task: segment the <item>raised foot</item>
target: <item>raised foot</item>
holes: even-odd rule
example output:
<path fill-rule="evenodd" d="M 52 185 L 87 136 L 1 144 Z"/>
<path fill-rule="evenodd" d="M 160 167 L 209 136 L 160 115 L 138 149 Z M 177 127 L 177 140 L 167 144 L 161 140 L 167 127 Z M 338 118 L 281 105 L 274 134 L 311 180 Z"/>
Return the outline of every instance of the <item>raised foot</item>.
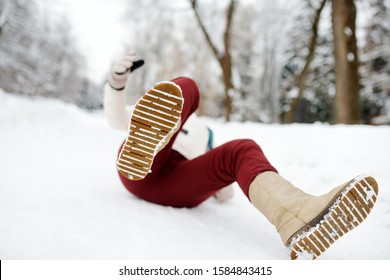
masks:
<path fill-rule="evenodd" d="M 124 176 L 132 180 L 142 180 L 147 174 L 151 172 L 151 168 L 154 158 L 163 144 L 170 140 L 180 123 L 180 119 L 184 101 L 180 87 L 172 82 L 159 82 L 138 100 L 129 124 L 129 129 L 128 136 L 123 146 L 117 161 L 117 170 Z"/>
<path fill-rule="evenodd" d="M 298 233 L 291 239 L 289 247 L 290 251 L 290 257 L 292 260 L 299 259 L 315 259 L 328 249 L 331 245 L 341 237 L 356 227 L 367 218 L 377 199 L 378 191 L 378 185 L 374 178 L 367 176 L 359 176 L 349 182 L 345 186 L 334 198 L 331 202 L 328 208 L 320 219 L 316 218 L 319 222 L 312 226 L 306 228 Z"/>

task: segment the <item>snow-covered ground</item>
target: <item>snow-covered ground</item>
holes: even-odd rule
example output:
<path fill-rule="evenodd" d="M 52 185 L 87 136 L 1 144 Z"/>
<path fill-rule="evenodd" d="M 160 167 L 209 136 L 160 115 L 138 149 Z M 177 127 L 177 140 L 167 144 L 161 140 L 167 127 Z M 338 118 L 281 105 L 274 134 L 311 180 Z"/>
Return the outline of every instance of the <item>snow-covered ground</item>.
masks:
<path fill-rule="evenodd" d="M 30 99 L 13 96 L 0 92 L 0 259 L 287 259 L 287 253 L 274 229 L 262 215 L 250 205 L 237 186 L 234 199 L 222 205 L 212 198 L 195 209 L 178 209 L 150 204 L 133 196 L 122 187 L 115 170 L 115 161 L 118 147 L 125 135 L 108 127 L 102 113 L 87 113 L 72 105 L 42 98 Z M 378 180 L 380 187 L 379 199 L 370 216 L 361 226 L 334 244 L 320 259 L 390 259 L 390 171 L 390 127 L 353 126 L 316 124 L 312 125 L 269 125 L 249 123 L 225 123 L 206 119 L 215 131 L 216 141 L 220 143 L 237 138 L 252 138 L 260 144 L 271 161 L 284 176 L 306 191 L 319 194 L 362 173 L 371 174 Z"/>

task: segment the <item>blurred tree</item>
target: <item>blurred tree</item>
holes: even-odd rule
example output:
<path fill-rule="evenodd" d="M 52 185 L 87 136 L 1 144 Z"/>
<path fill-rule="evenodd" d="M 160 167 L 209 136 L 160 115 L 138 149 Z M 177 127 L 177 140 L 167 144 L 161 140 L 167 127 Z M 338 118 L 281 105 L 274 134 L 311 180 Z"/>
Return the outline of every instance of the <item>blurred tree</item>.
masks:
<path fill-rule="evenodd" d="M 361 80 L 362 86 L 361 95 L 362 117 L 363 122 L 368 124 L 373 123 L 377 124 L 389 122 L 389 118 L 374 118 L 380 115 L 388 114 L 390 110 L 386 105 L 390 99 L 390 12 L 389 1 L 379 0 L 370 0 L 367 9 L 369 16 L 368 24 L 365 28 L 365 42 L 361 56 Z"/>
<path fill-rule="evenodd" d="M 317 121 L 330 122 L 334 120 L 335 105 L 335 55 L 333 51 L 333 39 L 331 19 L 332 6 L 326 4 L 324 0 L 289 1 L 285 0 L 267 1 L 248 0 L 235 2 L 229 30 L 229 50 L 230 72 L 226 71 L 235 90 L 227 93 L 232 103 L 232 113 L 229 118 L 244 121 L 278 122 L 280 111 L 284 112 L 283 118 L 288 119 L 286 112 L 296 110 L 292 121 L 311 122 Z M 203 95 L 200 109 L 200 113 L 215 116 L 226 115 L 225 105 L 226 95 L 224 77 L 220 61 L 215 55 L 224 56 L 228 10 L 232 0 L 213 2 L 205 1 L 129 0 L 129 15 L 126 19 L 129 24 L 131 46 L 138 50 L 140 56 L 146 59 L 146 65 L 130 78 L 132 96 L 144 92 L 155 80 L 170 79 L 175 76 L 188 75 L 196 80 Z M 373 63 L 377 66 L 388 59 L 383 56 L 374 63 L 365 57 L 363 66 Z M 361 90 L 373 86 L 362 73 Z M 372 110 L 373 102 L 369 103 L 362 99 L 362 109 L 366 112 L 367 105 Z M 380 20 L 378 15 L 377 24 L 384 26 L 385 20 Z M 343 32 L 350 35 L 350 28 L 344 28 Z M 194 13 L 194 1 L 198 17 L 192 17 Z M 353 60 L 353 53 L 349 52 L 347 58 Z M 278 107 L 281 94 L 283 108 Z M 375 77 L 384 81 L 383 74 Z M 373 36 L 377 32 L 369 31 Z M 383 38 L 389 38 L 383 33 Z M 372 27 L 376 30 L 381 27 Z"/>
<path fill-rule="evenodd" d="M 308 43 L 307 47 L 308 51 L 304 65 L 300 73 L 296 76 L 295 83 L 297 90 L 296 96 L 292 97 L 289 103 L 288 109 L 283 114 L 283 123 L 291 123 L 297 120 L 297 110 L 305 89 L 308 76 L 310 72 L 311 65 L 315 55 L 317 43 L 319 22 L 320 22 L 321 14 L 325 6 L 326 0 L 322 0 L 319 6 L 315 10 L 313 21 L 311 25 L 311 37 Z"/>
<path fill-rule="evenodd" d="M 233 27 L 232 42 L 232 59 L 234 67 L 233 72 L 238 73 L 239 78 L 234 81 L 238 94 L 232 97 L 232 101 L 234 105 L 234 119 L 243 120 L 257 121 L 261 120 L 259 116 L 260 91 L 258 89 L 258 83 L 256 83 L 260 77 L 258 63 L 258 56 L 256 59 L 256 41 L 258 40 L 257 36 L 253 36 L 256 29 L 253 23 L 256 21 L 257 15 L 253 5 L 246 5 L 242 4 L 237 7 L 235 18 L 235 23 Z M 242 32 L 243 29 L 247 32 Z"/>
<path fill-rule="evenodd" d="M 356 12 L 356 8 L 354 0 L 332 0 L 332 21 L 334 41 L 334 47 L 336 72 L 336 87 L 335 110 L 335 123 L 341 123 L 352 124 L 360 122 L 359 78 L 358 69 L 359 65 L 357 49 L 357 43 L 355 30 Z"/>
<path fill-rule="evenodd" d="M 103 97 L 103 93 L 102 89 L 105 85 L 99 85 L 92 82 L 89 79 L 85 78 L 82 81 L 81 88 L 77 93 L 76 97 L 71 101 L 80 107 L 83 108 L 90 110 L 102 109 L 103 107 L 103 102 L 102 104 Z"/>
<path fill-rule="evenodd" d="M 37 95 L 55 97 L 71 102 L 78 100 L 85 84 L 85 80 L 80 70 L 84 62 L 75 45 L 70 33 L 70 25 L 65 18 L 54 20 L 48 17 L 48 13 L 37 1 L 17 0 L 12 1 L 0 0 L 0 7 L 8 7 L 0 11 L 1 15 L 6 15 L 6 19 L 1 20 L 6 23 L 2 29 L 0 41 L 0 87 L 9 92 L 14 93 L 33 96 Z"/>
<path fill-rule="evenodd" d="M 300 122 L 309 123 L 317 121 L 326 122 L 330 122 L 332 113 L 334 94 L 334 70 L 333 39 L 331 32 L 329 17 L 331 7 L 325 3 L 311 0 L 306 0 L 294 17 L 288 34 L 289 42 L 284 49 L 286 58 L 281 77 L 281 97 L 280 101 L 282 122 Z M 293 110 L 291 105 L 295 106 L 295 113 L 292 113 Z M 314 47 L 314 40 L 316 43 Z M 313 46 L 315 50 L 313 53 Z"/>
<path fill-rule="evenodd" d="M 226 95 L 232 104 L 230 119 L 245 121 L 277 122 L 279 118 L 279 82 L 284 58 L 283 51 L 290 42 L 287 35 L 293 14 L 297 13 L 301 5 L 298 1 L 280 0 L 271 2 L 257 1 L 236 1 L 229 24 L 226 20 L 231 0 L 213 2 L 207 1 L 196 1 L 198 14 L 214 48 L 209 46 L 195 16 L 191 1 L 147 0 L 143 1 L 127 0 L 129 16 L 125 18 L 129 28 L 130 46 L 138 51 L 139 55 L 147 60 L 144 68 L 130 78 L 131 96 L 137 96 L 157 80 L 168 79 L 178 75 L 188 75 L 197 81 L 202 96 L 199 112 L 213 116 L 226 116 Z M 229 42 L 229 55 L 224 58 L 232 66 L 224 73 L 228 75 L 234 88 L 227 92 L 220 60 L 216 59 L 215 53 L 224 56 L 225 42 Z M 228 37 L 226 30 L 228 24 L 230 29 Z M 138 88 L 142 84 L 143 89 Z"/>
<path fill-rule="evenodd" d="M 141 2 L 137 0 L 128 0 L 127 5 L 127 16 L 124 20 L 124 24 L 129 28 L 126 50 L 135 49 L 139 57 L 145 58 L 145 66 L 130 76 L 128 85 L 129 101 L 134 102 L 157 81 L 170 79 L 180 76 L 187 76 L 193 78 L 197 83 L 202 96 L 197 113 L 220 118 L 224 114 L 221 102 L 223 98 L 223 86 L 220 80 L 220 68 L 210 49 L 204 46 L 203 34 L 198 31 L 198 26 L 195 20 L 188 20 L 194 15 L 190 4 L 187 0 L 183 1 L 157 0 L 146 0 Z"/>
<path fill-rule="evenodd" d="M 289 57 L 284 50 L 292 48 L 295 42 L 292 38 L 292 33 L 302 34 L 303 24 L 295 24 L 297 15 L 302 18 L 303 3 L 296 1 L 274 0 L 276 1 L 266 1 L 240 2 L 237 6 L 232 33 L 232 51 L 234 82 L 237 92 L 234 98 L 234 119 L 244 121 L 258 121 L 267 123 L 280 122 L 280 100 L 283 67 Z"/>
<path fill-rule="evenodd" d="M 9 8 L 10 6 L 8 1 L 4 0 L 0 1 L 0 37 L 3 29 L 7 21 L 9 13 Z"/>
<path fill-rule="evenodd" d="M 227 10 L 226 15 L 225 28 L 223 34 L 223 52 L 220 52 L 215 44 L 212 40 L 212 37 L 209 32 L 206 28 L 202 18 L 199 12 L 198 6 L 196 0 L 191 0 L 191 4 L 196 17 L 196 19 L 206 39 L 207 43 L 211 49 L 221 68 L 223 77 L 225 97 L 225 108 L 226 112 L 225 117 L 226 121 L 230 120 L 233 109 L 232 98 L 231 96 L 235 89 L 233 84 L 232 77 L 232 69 L 231 46 L 231 42 L 230 42 L 232 26 L 233 16 L 235 10 L 236 4 L 236 0 L 230 0 Z"/>

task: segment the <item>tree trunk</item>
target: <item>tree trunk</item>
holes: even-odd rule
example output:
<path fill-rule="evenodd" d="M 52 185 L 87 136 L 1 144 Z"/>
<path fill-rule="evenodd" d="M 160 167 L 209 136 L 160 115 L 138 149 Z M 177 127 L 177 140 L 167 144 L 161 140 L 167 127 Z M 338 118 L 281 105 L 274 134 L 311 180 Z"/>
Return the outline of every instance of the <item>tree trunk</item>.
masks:
<path fill-rule="evenodd" d="M 310 67 L 313 60 L 316 48 L 316 44 L 318 36 L 318 28 L 320 17 L 327 0 L 323 0 L 320 5 L 316 11 L 314 19 L 311 30 L 312 30 L 312 35 L 309 46 L 309 50 L 304 67 L 299 75 L 296 80 L 296 84 L 299 90 L 298 92 L 298 96 L 292 99 L 290 103 L 290 110 L 286 112 L 283 116 L 283 123 L 291 123 L 295 121 L 296 117 L 296 112 L 300 101 L 303 95 L 303 92 L 306 86 L 306 80 L 310 72 Z"/>
<path fill-rule="evenodd" d="M 336 65 L 336 87 L 335 110 L 335 122 L 338 123 L 352 124 L 359 123 L 360 119 L 359 90 L 358 58 L 357 51 L 357 45 L 355 31 L 356 9 L 354 2 L 354 0 L 332 0 L 332 19 L 334 42 L 334 50 Z"/>
<path fill-rule="evenodd" d="M 230 93 L 234 88 L 232 80 L 232 63 L 230 51 L 230 41 L 232 22 L 234 12 L 235 8 L 235 0 L 231 0 L 227 11 L 226 18 L 226 22 L 225 31 L 223 36 L 224 52 L 220 53 L 213 42 L 209 33 L 206 29 L 197 9 L 197 0 L 191 0 L 192 7 L 195 13 L 196 19 L 206 39 L 207 43 L 211 49 L 221 68 L 223 76 L 225 98 L 224 102 L 225 108 L 225 117 L 226 121 L 230 120 L 233 109 L 232 99 L 231 98 Z"/>

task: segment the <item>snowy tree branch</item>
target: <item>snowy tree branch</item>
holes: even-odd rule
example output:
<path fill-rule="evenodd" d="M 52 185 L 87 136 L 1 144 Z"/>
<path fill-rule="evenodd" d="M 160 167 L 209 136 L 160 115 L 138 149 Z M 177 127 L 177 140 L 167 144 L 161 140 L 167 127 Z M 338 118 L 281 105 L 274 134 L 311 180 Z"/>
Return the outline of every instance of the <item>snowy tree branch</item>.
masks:
<path fill-rule="evenodd" d="M 224 36 L 224 40 L 225 52 L 229 50 L 230 48 L 230 38 L 232 22 L 234 9 L 235 9 L 235 1 L 233 0 L 231 0 L 227 13 L 227 18 L 225 31 Z"/>
<path fill-rule="evenodd" d="M 223 33 L 224 52 L 220 53 L 212 41 L 210 35 L 205 26 L 200 16 L 199 12 L 197 8 L 197 0 L 191 0 L 192 7 L 195 13 L 196 18 L 199 25 L 202 31 L 206 38 L 206 40 L 217 60 L 220 65 L 222 71 L 225 90 L 225 97 L 226 119 L 228 121 L 230 120 L 230 116 L 233 111 L 233 107 L 232 100 L 229 94 L 230 90 L 234 88 L 232 81 L 232 61 L 230 51 L 230 39 L 233 16 L 235 8 L 235 0 L 231 0 L 227 11 L 226 20 L 226 24 L 224 34 Z"/>
<path fill-rule="evenodd" d="M 301 72 L 298 76 L 296 80 L 296 84 L 299 90 L 297 97 L 293 98 L 290 105 L 291 109 L 285 114 L 283 122 L 286 123 L 290 123 L 294 121 L 294 116 L 300 100 L 301 99 L 306 85 L 306 81 L 308 76 L 310 72 L 310 67 L 314 57 L 316 48 L 316 44 L 318 36 L 318 29 L 319 23 L 321 16 L 321 14 L 327 1 L 328 0 L 322 0 L 321 4 L 317 9 L 315 13 L 314 19 L 311 30 L 312 35 L 309 44 L 309 52 L 306 59 L 305 64 Z"/>
<path fill-rule="evenodd" d="M 323 0 L 320 5 L 317 9 L 315 15 L 312 27 L 312 36 L 309 45 L 309 52 L 307 56 L 306 62 L 302 71 L 298 77 L 298 79 L 297 84 L 300 89 L 305 87 L 305 83 L 307 76 L 308 76 L 311 63 L 313 60 L 315 52 L 317 39 L 318 37 L 318 28 L 321 15 L 323 9 L 327 1 L 328 0 Z"/>
<path fill-rule="evenodd" d="M 205 37 L 208 44 L 212 50 L 212 51 L 219 61 L 221 55 L 218 50 L 214 43 L 213 43 L 211 38 L 200 16 L 199 12 L 197 8 L 197 0 L 190 0 L 191 2 L 192 7 L 194 11 L 196 19 Z"/>
<path fill-rule="evenodd" d="M 9 10 L 9 5 L 8 1 L 5 1 L 4 6 L 1 13 L 0 14 L 0 35 L 2 31 L 2 30 L 5 25 L 6 24 L 9 12 L 10 8 Z"/>

